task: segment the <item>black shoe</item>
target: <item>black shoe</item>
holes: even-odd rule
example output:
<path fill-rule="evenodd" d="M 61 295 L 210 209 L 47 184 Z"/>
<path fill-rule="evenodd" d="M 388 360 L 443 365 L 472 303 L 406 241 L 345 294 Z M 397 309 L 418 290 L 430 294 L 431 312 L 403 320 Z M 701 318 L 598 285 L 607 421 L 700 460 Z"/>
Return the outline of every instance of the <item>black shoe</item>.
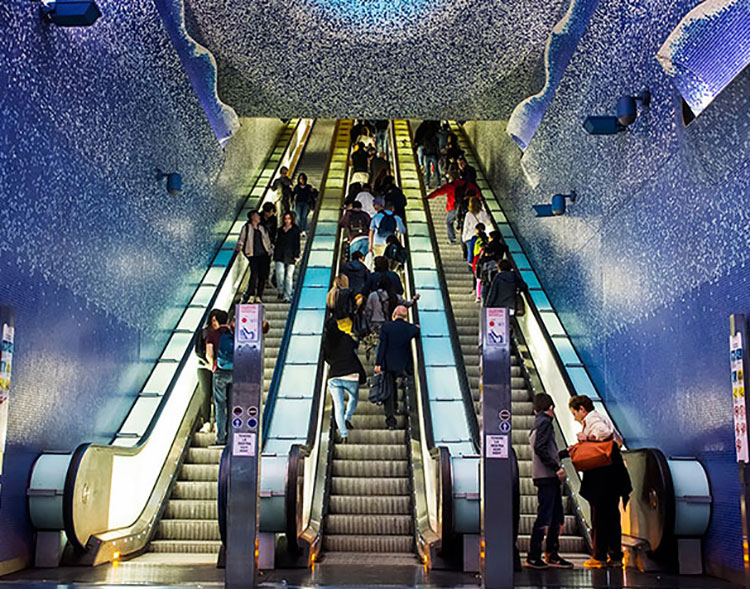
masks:
<path fill-rule="evenodd" d="M 396 424 L 394 423 L 390 423 L 386 422 L 386 426 L 389 431 L 392 431 L 396 429 Z"/>
<path fill-rule="evenodd" d="M 566 560 L 557 554 L 552 554 L 547 557 L 547 566 L 552 568 L 571 569 L 575 566 L 573 563 Z"/>
<path fill-rule="evenodd" d="M 539 557 L 532 559 L 527 557 L 526 563 L 526 567 L 538 570 L 544 570 L 549 568 L 546 562 Z"/>
<path fill-rule="evenodd" d="M 346 439 L 344 438 L 343 438 L 339 432 L 340 431 L 335 431 L 334 436 L 334 440 L 335 444 L 341 444 Z"/>
<path fill-rule="evenodd" d="M 348 430 L 353 429 L 355 429 L 352 424 L 349 420 L 345 420 L 345 424 Z"/>

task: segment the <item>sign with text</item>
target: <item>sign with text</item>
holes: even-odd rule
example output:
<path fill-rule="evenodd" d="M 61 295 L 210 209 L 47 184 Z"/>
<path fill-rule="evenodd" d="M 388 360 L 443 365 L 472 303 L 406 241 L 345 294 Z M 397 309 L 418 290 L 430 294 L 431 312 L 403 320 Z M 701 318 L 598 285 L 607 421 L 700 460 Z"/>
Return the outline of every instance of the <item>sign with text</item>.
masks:
<path fill-rule="evenodd" d="M 485 319 L 485 345 L 492 346 L 501 346 L 507 344 L 506 339 L 508 331 L 506 327 L 507 317 L 507 310 L 503 308 L 487 308 Z"/>
<path fill-rule="evenodd" d="M 487 458 L 500 459 L 507 459 L 509 456 L 509 439 L 508 435 L 486 435 L 485 440 L 485 454 Z"/>
<path fill-rule="evenodd" d="M 737 462 L 750 462 L 750 452 L 748 446 L 748 440 L 744 370 L 743 366 L 744 352 L 742 333 L 737 333 L 730 336 L 730 365 L 732 384 L 733 406 L 736 458 Z"/>
<path fill-rule="evenodd" d="M 236 325 L 237 339 L 237 343 L 257 343 L 260 339 L 260 324 L 259 317 L 260 305 L 243 305 L 239 305 L 238 320 Z"/>

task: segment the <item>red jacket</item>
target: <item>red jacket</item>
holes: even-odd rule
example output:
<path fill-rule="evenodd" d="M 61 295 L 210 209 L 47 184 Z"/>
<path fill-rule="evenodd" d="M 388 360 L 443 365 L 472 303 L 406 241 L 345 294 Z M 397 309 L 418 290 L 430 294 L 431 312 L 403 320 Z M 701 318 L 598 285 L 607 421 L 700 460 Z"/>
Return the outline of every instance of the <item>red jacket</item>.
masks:
<path fill-rule="evenodd" d="M 481 191 L 476 184 L 465 182 L 459 178 L 436 189 L 427 196 L 428 199 L 432 199 L 438 196 L 446 195 L 446 212 L 456 209 L 456 195 L 463 197 L 467 192 L 474 192 L 477 196 L 481 196 Z"/>

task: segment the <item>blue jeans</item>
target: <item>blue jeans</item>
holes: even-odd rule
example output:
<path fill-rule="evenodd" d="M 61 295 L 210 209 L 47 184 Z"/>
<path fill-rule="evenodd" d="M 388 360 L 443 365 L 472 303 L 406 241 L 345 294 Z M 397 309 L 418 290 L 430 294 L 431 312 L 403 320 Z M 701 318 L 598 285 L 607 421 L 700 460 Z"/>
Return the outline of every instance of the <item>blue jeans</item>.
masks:
<path fill-rule="evenodd" d="M 458 213 L 457 208 L 447 212 L 446 217 L 446 222 L 447 234 L 448 238 L 452 243 L 456 241 L 455 221 L 456 221 Z"/>
<path fill-rule="evenodd" d="M 362 238 L 358 239 L 351 243 L 349 248 L 350 252 L 350 259 L 352 254 L 356 251 L 361 252 L 366 257 L 369 249 L 369 240 L 366 236 Z"/>
<path fill-rule="evenodd" d="M 424 181 L 426 189 L 430 187 L 430 177 L 432 170 L 432 166 L 429 164 L 434 164 L 434 174 L 437 188 L 441 185 L 440 178 L 440 173 L 439 160 L 437 155 L 424 155 Z"/>
<path fill-rule="evenodd" d="M 308 227 L 308 218 L 311 208 L 309 204 L 305 202 L 297 202 L 295 209 L 298 224 L 301 231 L 307 231 Z"/>
<path fill-rule="evenodd" d="M 387 153 L 387 130 L 378 130 L 376 134 L 376 149 L 378 153 Z"/>
<path fill-rule="evenodd" d="M 331 393 L 334 405 L 334 412 L 337 426 L 342 437 L 347 439 L 348 433 L 346 425 L 346 421 L 351 419 L 357 407 L 359 398 L 359 385 L 358 381 L 345 380 L 337 378 L 331 378 L 328 382 L 328 388 Z M 344 400 L 345 393 L 347 394 L 346 411 L 344 408 Z"/>
<path fill-rule="evenodd" d="M 546 541 L 545 552 L 557 555 L 559 550 L 559 538 L 560 528 L 564 522 L 564 516 L 562 502 L 561 483 L 557 481 L 551 481 L 537 487 L 538 507 L 537 516 L 532 529 L 528 558 L 533 560 L 541 557 L 542 543 L 546 532 Z"/>
<path fill-rule="evenodd" d="M 227 402 L 231 390 L 232 382 L 232 371 L 217 370 L 213 375 L 213 400 L 215 409 L 215 413 L 217 432 L 217 444 L 225 444 L 227 437 Z"/>
<path fill-rule="evenodd" d="M 280 295 L 287 300 L 291 300 L 293 289 L 293 280 L 295 268 L 295 264 L 286 264 L 280 261 L 275 261 L 275 272 L 277 288 Z"/>

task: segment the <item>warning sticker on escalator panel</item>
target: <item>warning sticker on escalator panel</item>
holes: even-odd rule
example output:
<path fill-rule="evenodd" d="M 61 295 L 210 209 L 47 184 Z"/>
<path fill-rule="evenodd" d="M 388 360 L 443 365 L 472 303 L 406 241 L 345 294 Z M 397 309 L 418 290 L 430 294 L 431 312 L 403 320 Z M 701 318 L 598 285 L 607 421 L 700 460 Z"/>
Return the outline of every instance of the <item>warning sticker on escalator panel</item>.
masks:
<path fill-rule="evenodd" d="M 256 452 L 256 433 L 234 433 L 233 439 L 232 456 L 255 456 Z"/>
<path fill-rule="evenodd" d="M 509 456 L 509 435 L 485 435 L 485 456 L 488 458 L 494 458 L 507 459 Z"/>

